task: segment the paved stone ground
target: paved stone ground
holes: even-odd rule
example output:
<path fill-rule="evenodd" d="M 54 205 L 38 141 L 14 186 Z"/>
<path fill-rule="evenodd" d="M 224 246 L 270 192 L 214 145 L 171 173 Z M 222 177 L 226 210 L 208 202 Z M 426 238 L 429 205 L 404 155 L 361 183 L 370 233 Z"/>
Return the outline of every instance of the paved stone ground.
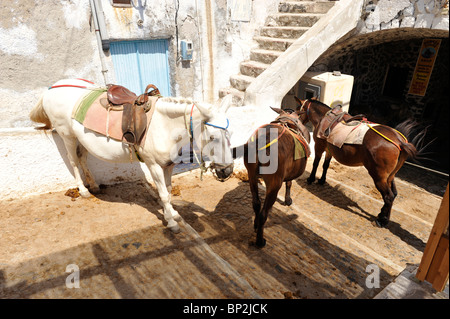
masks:
<path fill-rule="evenodd" d="M 0 298 L 204 298 L 223 299 L 238 298 L 313 299 L 317 298 L 372 299 L 387 286 L 410 264 L 419 263 L 448 181 L 421 172 L 422 185 L 411 178 L 419 176 L 412 168 L 404 171 L 396 184 L 399 192 L 388 228 L 380 229 L 372 226 L 382 204 L 364 168 L 348 168 L 332 161 L 326 185 L 307 185 L 305 181 L 311 168 L 310 160 L 306 173 L 293 183 L 292 196 L 295 203 L 288 207 L 283 205 L 284 186 L 264 228 L 268 246 L 262 249 L 254 248 L 253 215 L 249 185 L 237 177 L 221 183 L 208 174 L 200 182 L 198 170 L 181 174 L 174 178 L 173 204 L 185 221 L 181 225 L 182 233 L 174 234 L 164 226 L 161 209 L 153 189 L 142 183 L 128 183 L 104 187 L 102 193 L 89 199 L 71 198 L 60 192 L 0 202 Z M 66 272 L 68 265 L 76 265 L 80 271 L 80 289 L 68 289 L 66 283 L 71 272 Z M 369 288 L 367 282 L 374 266 L 379 274 L 380 288 Z M 264 196 L 264 184 L 260 194 Z"/>

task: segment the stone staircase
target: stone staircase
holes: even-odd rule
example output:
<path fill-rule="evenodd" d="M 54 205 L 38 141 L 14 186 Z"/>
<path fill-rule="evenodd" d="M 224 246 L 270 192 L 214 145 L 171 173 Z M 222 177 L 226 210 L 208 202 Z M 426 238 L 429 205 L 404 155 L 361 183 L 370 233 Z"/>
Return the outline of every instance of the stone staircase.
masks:
<path fill-rule="evenodd" d="M 278 9 L 278 13 L 268 17 L 266 21 L 265 26 L 260 29 L 259 35 L 253 39 L 258 43 L 258 48 L 250 50 L 250 60 L 241 62 L 240 67 L 240 73 L 230 77 L 230 87 L 219 90 L 219 97 L 223 97 L 229 94 L 233 94 L 233 104 L 239 106 L 243 103 L 246 88 L 251 84 L 253 80 L 266 70 L 286 49 L 300 37 L 334 6 L 335 1 L 318 0 L 314 1 L 298 0 L 293 0 L 289 1 L 280 1 Z"/>

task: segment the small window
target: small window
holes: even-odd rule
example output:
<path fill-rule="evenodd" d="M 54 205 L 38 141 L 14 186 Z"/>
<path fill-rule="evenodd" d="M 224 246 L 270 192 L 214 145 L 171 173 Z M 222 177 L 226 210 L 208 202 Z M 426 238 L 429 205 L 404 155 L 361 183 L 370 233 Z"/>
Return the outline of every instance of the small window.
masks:
<path fill-rule="evenodd" d="M 112 0 L 112 5 L 118 7 L 131 7 L 132 5 L 131 0 Z"/>
<path fill-rule="evenodd" d="M 399 67 L 389 66 L 386 75 L 382 95 L 393 98 L 401 98 L 403 97 L 407 82 L 409 69 Z"/>

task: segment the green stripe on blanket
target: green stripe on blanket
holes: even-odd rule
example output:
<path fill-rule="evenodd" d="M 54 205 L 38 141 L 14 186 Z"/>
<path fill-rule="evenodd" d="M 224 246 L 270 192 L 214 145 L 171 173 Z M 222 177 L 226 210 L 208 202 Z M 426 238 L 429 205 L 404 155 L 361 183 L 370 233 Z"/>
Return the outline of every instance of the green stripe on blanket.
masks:
<path fill-rule="evenodd" d="M 97 89 L 93 90 L 84 96 L 79 105 L 73 117 L 76 120 L 82 124 L 83 124 L 84 120 L 85 120 L 86 114 L 90 107 L 97 98 L 102 94 L 108 90 L 105 89 Z"/>
<path fill-rule="evenodd" d="M 297 160 L 306 157 L 306 154 L 304 146 L 302 144 L 297 138 L 293 137 L 295 145 L 294 156 L 294 160 Z"/>

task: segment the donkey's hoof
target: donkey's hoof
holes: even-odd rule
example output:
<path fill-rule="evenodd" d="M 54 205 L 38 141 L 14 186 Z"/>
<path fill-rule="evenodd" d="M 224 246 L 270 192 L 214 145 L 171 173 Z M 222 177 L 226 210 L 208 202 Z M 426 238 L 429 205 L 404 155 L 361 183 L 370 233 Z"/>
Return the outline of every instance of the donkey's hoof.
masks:
<path fill-rule="evenodd" d="M 98 187 L 95 187 L 89 188 L 90 193 L 93 194 L 99 194 L 100 192 L 100 187 L 96 186 Z"/>
<path fill-rule="evenodd" d="M 324 185 L 326 181 L 325 179 L 319 179 L 318 182 L 319 185 Z"/>
<path fill-rule="evenodd" d="M 261 240 L 257 239 L 255 245 L 258 248 L 262 248 L 266 245 L 266 241 L 263 237 Z"/>
<path fill-rule="evenodd" d="M 307 184 L 309 184 L 309 185 L 313 183 L 315 180 L 315 178 L 307 178 L 306 182 L 307 180 Z"/>
<path fill-rule="evenodd" d="M 182 218 L 177 211 L 176 213 L 172 213 L 173 219 L 178 222 L 179 222 L 183 219 Z"/>
<path fill-rule="evenodd" d="M 381 228 L 386 228 L 388 224 L 388 221 L 385 221 L 376 219 L 373 223 L 374 225 L 375 226 Z"/>
<path fill-rule="evenodd" d="M 79 193 L 81 197 L 86 198 L 90 198 L 92 195 L 87 189 L 85 190 L 80 190 Z"/>
<path fill-rule="evenodd" d="M 181 229 L 179 225 L 178 224 L 170 227 L 168 227 L 172 232 L 176 234 L 181 232 Z"/>
<path fill-rule="evenodd" d="M 284 205 L 287 206 L 293 205 L 292 204 L 293 202 L 291 198 L 287 198 L 289 199 L 285 199 Z"/>

